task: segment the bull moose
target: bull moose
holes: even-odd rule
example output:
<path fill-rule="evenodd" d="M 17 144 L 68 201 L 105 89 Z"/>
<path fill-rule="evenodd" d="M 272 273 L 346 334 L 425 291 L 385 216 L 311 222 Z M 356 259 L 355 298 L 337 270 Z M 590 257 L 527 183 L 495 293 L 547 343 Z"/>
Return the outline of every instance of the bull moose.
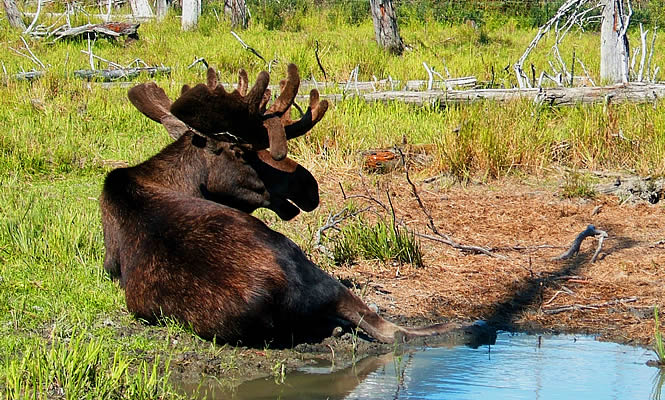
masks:
<path fill-rule="evenodd" d="M 289 114 L 300 84 L 297 68 L 290 64 L 287 79 L 281 82 L 281 93 L 269 108 L 269 75 L 263 71 L 249 92 L 247 74 L 241 70 L 237 89 L 229 93 L 218 83 L 214 69 L 208 69 L 207 84 L 183 88 L 181 95 L 173 104 L 163 90 L 153 83 L 141 84 L 129 90 L 129 100 L 146 116 L 163 124 L 175 141 L 148 160 L 135 166 L 112 170 L 106 177 L 100 202 L 106 253 L 103 267 L 124 287 L 128 310 L 138 317 L 151 321 L 167 316 L 189 324 L 200 337 L 231 343 L 260 344 L 267 340 L 290 341 L 328 334 L 341 320 L 355 325 L 379 341 L 390 343 L 399 338 L 434 335 L 448 331 L 452 326 L 442 324 L 421 328 L 402 327 L 385 320 L 336 279 L 311 262 L 297 245 L 250 214 L 259 207 L 269 208 L 285 221 L 294 217 L 302 210 L 311 211 L 319 205 L 318 181 L 307 170 L 286 156 L 286 140 L 305 134 L 324 116 L 328 106 L 315 89 L 311 91 L 309 107 L 300 120 L 292 121 Z"/>

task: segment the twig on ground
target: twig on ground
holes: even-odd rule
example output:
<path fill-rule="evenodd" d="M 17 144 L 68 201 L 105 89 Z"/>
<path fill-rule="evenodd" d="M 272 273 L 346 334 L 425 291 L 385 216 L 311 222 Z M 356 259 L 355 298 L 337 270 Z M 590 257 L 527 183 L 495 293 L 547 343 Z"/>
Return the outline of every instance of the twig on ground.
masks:
<path fill-rule="evenodd" d="M 577 311 L 591 310 L 595 310 L 599 308 L 604 307 L 620 304 L 631 303 L 637 301 L 637 297 L 629 297 L 631 298 L 617 299 L 601 303 L 593 304 L 588 305 L 576 304 L 549 309 L 543 311 L 543 313 L 550 315 L 570 311 L 579 310 Z"/>
<path fill-rule="evenodd" d="M 586 229 L 577 236 L 568 250 L 562 254 L 556 257 L 552 258 L 553 261 L 564 260 L 572 257 L 579 253 L 580 247 L 584 239 L 590 236 L 600 235 L 598 248 L 596 250 L 592 259 L 594 263 L 602 247 L 604 239 L 608 237 L 607 233 L 601 230 L 597 230 L 594 225 L 588 225 Z"/>
<path fill-rule="evenodd" d="M 426 234 L 414 233 L 416 236 L 446 244 L 456 249 L 463 251 L 474 253 L 479 253 L 495 258 L 506 260 L 508 259 L 508 257 L 501 255 L 496 254 L 491 252 L 491 249 L 470 245 L 464 245 L 457 242 L 453 240 L 448 236 L 444 234 L 438 233 L 437 236 L 428 235 Z"/>
<path fill-rule="evenodd" d="M 37 9 L 37 10 L 33 19 L 31 23 L 26 29 L 23 33 L 24 34 L 29 34 L 35 25 L 41 12 L 42 4 L 42 0 L 38 0 Z"/>
<path fill-rule="evenodd" d="M 189 69 L 193 68 L 196 64 L 201 63 L 205 65 L 206 69 L 209 68 L 209 65 L 205 58 L 202 57 L 198 58 L 197 58 L 186 68 Z"/>
<path fill-rule="evenodd" d="M 410 177 L 404 153 L 398 148 L 397 150 L 400 155 L 407 182 L 411 186 L 412 193 L 422 211 L 428 219 L 427 227 L 433 232 L 435 236 L 417 233 L 414 233 L 420 237 L 446 244 L 456 249 L 469 252 L 485 254 L 491 257 L 502 259 L 508 259 L 507 257 L 492 253 L 490 249 L 477 246 L 464 245 L 457 242 L 447 235 L 440 232 L 439 231 L 435 224 L 432 216 L 420 197 L 417 189 Z"/>
<path fill-rule="evenodd" d="M 106 63 L 110 66 L 116 68 L 123 69 L 125 68 L 121 65 L 111 61 L 90 53 L 89 52 L 85 50 L 81 50 L 81 53 L 88 55 L 95 59 L 99 60 Z"/>
<path fill-rule="evenodd" d="M 319 67 L 323 74 L 325 80 L 327 81 L 327 75 L 325 70 L 324 67 L 323 67 L 319 57 L 319 44 L 317 39 L 315 42 L 316 45 L 315 50 L 315 55 L 317 63 Z"/>
<path fill-rule="evenodd" d="M 598 231 L 599 233 L 598 245 L 591 260 L 591 263 L 594 263 L 596 261 L 599 254 L 602 249 L 603 244 L 604 240 L 608 237 L 608 234 L 604 231 Z"/>
<path fill-rule="evenodd" d="M 43 69 L 46 69 L 45 65 L 39 60 L 31 50 L 23 37 L 20 37 L 25 47 L 29 54 L 31 59 L 38 65 Z"/>
<path fill-rule="evenodd" d="M 347 219 L 351 218 L 371 209 L 371 205 L 362 209 L 352 213 L 348 213 L 348 209 L 346 208 L 335 214 L 329 214 L 325 224 L 319 228 L 315 234 L 315 240 L 314 247 L 330 259 L 334 259 L 333 253 L 322 244 L 322 237 L 325 232 L 330 229 L 340 230 L 337 225 Z"/>
<path fill-rule="evenodd" d="M 235 37 L 246 50 L 252 53 L 262 60 L 268 65 L 268 61 L 262 56 L 253 48 L 248 45 L 233 31 L 229 32 Z"/>

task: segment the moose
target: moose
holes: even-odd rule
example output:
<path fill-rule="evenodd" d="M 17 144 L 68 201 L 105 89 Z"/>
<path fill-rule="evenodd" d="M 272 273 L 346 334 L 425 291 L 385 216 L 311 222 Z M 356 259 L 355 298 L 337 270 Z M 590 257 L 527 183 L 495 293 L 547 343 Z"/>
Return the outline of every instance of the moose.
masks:
<path fill-rule="evenodd" d="M 421 328 L 401 327 L 382 318 L 339 281 L 315 265 L 296 244 L 249 213 L 261 207 L 273 210 L 283 221 L 293 218 L 301 211 L 311 211 L 319 205 L 318 183 L 310 172 L 287 156 L 287 140 L 305 134 L 319 122 L 329 107 L 315 88 L 310 94 L 309 106 L 301 119 L 294 121 L 289 117 L 300 83 L 297 67 L 289 64 L 287 78 L 280 83 L 281 91 L 270 107 L 269 74 L 262 72 L 249 92 L 247 74 L 241 69 L 237 89 L 229 93 L 217 81 L 216 70 L 209 68 L 206 84 L 183 87 L 180 97 L 172 103 L 163 90 L 153 83 L 142 84 L 129 89 L 128 98 L 140 112 L 163 125 L 174 141 L 148 160 L 135 166 L 112 170 L 106 177 L 100 201 L 105 247 L 104 269 L 124 287 L 127 309 L 136 316 L 153 323 L 165 315 L 189 325 L 200 337 L 229 343 L 262 344 L 268 341 L 285 342 L 329 335 L 334 327 L 343 322 L 358 327 L 375 339 L 385 343 L 448 332 L 454 326 L 442 324 Z"/>

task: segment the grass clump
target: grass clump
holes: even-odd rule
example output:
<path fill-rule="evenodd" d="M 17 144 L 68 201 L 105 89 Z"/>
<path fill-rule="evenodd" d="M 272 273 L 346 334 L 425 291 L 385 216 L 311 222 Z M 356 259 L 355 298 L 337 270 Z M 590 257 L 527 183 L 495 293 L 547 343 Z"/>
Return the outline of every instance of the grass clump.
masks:
<path fill-rule="evenodd" d="M 595 197 L 596 193 L 593 187 L 593 181 L 591 177 L 585 174 L 580 173 L 576 171 L 568 171 L 564 177 L 564 183 L 562 189 L 562 196 L 565 198 L 585 198 L 590 199 Z"/>
<path fill-rule="evenodd" d="M 5 398 L 10 399 L 34 398 L 97 399 L 136 399 L 179 398 L 178 394 L 171 389 L 168 382 L 168 361 L 161 367 L 159 355 L 151 361 L 141 360 L 134 369 L 129 366 L 136 363 L 119 348 L 112 352 L 103 343 L 101 338 L 92 339 L 85 331 L 75 332 L 68 338 L 55 337 L 49 344 L 42 342 L 27 346 L 23 351 L 22 355 L 6 362 L 2 367 L 2 376 Z"/>
<path fill-rule="evenodd" d="M 416 267 L 424 267 L 420 243 L 416 238 L 414 233 L 390 223 L 383 219 L 379 219 L 374 225 L 359 219 L 357 219 L 345 226 L 333 241 L 332 251 L 335 263 L 339 265 L 352 263 L 359 258 L 368 259 L 377 259 L 385 262 L 392 260 L 404 263 L 411 264 Z"/>
<path fill-rule="evenodd" d="M 654 332 L 654 337 L 655 341 L 654 346 L 654 352 L 657 357 L 656 363 L 661 367 L 665 367 L 665 345 L 663 342 L 662 334 L 660 330 L 659 315 L 658 307 L 656 306 L 654 309 L 654 319 L 655 323 Z"/>

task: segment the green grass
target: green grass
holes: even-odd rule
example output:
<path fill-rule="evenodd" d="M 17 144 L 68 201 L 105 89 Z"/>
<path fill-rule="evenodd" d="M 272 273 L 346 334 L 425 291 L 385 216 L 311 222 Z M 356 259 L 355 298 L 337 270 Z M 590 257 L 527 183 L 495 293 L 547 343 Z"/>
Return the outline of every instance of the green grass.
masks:
<path fill-rule="evenodd" d="M 394 261 L 411 264 L 417 267 L 423 267 L 422 253 L 419 241 L 411 231 L 380 218 L 376 223 L 369 223 L 360 218 L 354 218 L 350 223 L 346 224 L 332 241 L 332 252 L 335 264 L 349 264 L 361 258 L 368 260 L 379 260 L 385 262 Z"/>
<path fill-rule="evenodd" d="M 593 188 L 593 181 L 591 177 L 577 171 L 567 171 L 564 176 L 564 182 L 562 188 L 562 196 L 566 198 L 594 198 L 596 194 Z"/>
<path fill-rule="evenodd" d="M 654 331 L 654 352 L 657 357 L 657 363 L 661 366 L 665 366 L 665 345 L 663 342 L 662 334 L 660 328 L 658 307 L 656 306 L 654 309 L 654 322 L 655 326 Z"/>
<path fill-rule="evenodd" d="M 164 326 L 146 326 L 127 314 L 122 290 L 102 271 L 103 241 L 97 201 L 105 175 L 117 161 L 135 164 L 151 156 L 170 141 L 162 128 L 136 111 L 126 98 L 127 88 L 107 88 L 71 77 L 74 70 L 89 68 L 85 42 L 59 42 L 53 45 L 29 40 L 32 51 L 49 67 L 45 77 L 34 82 L 19 82 L 0 75 L 0 391 L 7 397 L 45 398 L 65 391 L 65 398 L 101 398 L 107 394 L 121 398 L 171 398 L 176 395 L 163 378 L 168 374 L 168 355 L 192 351 L 217 351 L 214 346 L 200 346 L 187 330 L 168 320 Z M 433 144 L 430 163 L 414 174 L 449 174 L 463 181 L 478 175 L 490 179 L 516 173 L 545 174 L 552 167 L 619 169 L 654 175 L 665 175 L 665 115 L 660 104 L 549 108 L 522 101 L 499 104 L 487 102 L 443 107 L 415 107 L 399 103 L 371 104 L 349 99 L 334 105 L 312 133 L 289 144 L 291 156 L 319 175 L 325 170 L 359 170 L 359 152 L 370 148 L 389 147 L 406 137 L 410 144 Z M 278 22 L 258 21 L 240 35 L 268 59 L 277 59 L 273 82 L 283 75 L 287 62 L 296 62 L 303 78 L 323 81 L 313 53 L 316 40 L 330 80 L 343 81 L 358 64 L 361 78 L 426 79 L 423 60 L 442 73 L 447 66 L 452 76 L 475 75 L 480 81 L 490 81 L 494 67 L 494 83 L 510 87 L 516 80 L 502 69 L 517 59 L 537 30 L 518 18 L 484 16 L 481 32 L 464 23 L 454 23 L 415 8 L 400 11 L 401 34 L 412 49 L 399 58 L 382 52 L 374 43 L 372 22 L 355 3 L 349 2 L 346 9 L 314 7 Z M 155 78 L 173 99 L 183 83 L 203 82 L 204 70 L 186 67 L 197 57 L 204 57 L 221 72 L 222 80 L 234 82 L 238 68 L 246 68 L 252 78 L 267 66 L 243 48 L 230 35 L 230 25 L 209 12 L 202 17 L 198 31 L 180 33 L 178 19 L 172 14 L 161 24 L 147 22 L 140 27 L 141 40 L 127 45 L 98 39 L 94 45 L 94 54 L 125 65 L 138 58 L 148 63 L 172 66 L 172 75 Z M 357 257 L 422 264 L 417 241 L 408 233 L 383 220 L 374 225 L 351 221 L 335 248 L 341 260 Z M 312 236 L 334 204 L 324 204 L 322 209 L 284 224 L 268 211 L 257 214 L 307 250 L 312 248 Z M 10 75 L 35 66 L 8 48 L 22 49 L 19 33 L 10 29 L 5 18 L 0 21 L 0 62 Z M 598 73 L 598 37 L 594 32 L 579 34 L 561 48 L 563 54 L 585 54 L 584 62 L 596 80 Z M 653 59 L 656 65 L 665 65 L 665 42 L 658 41 Z M 548 65 L 543 51 L 529 60 L 540 70 Z M 44 12 L 57 11 L 55 4 L 46 6 Z M 85 23 L 88 19 L 78 16 L 74 23 Z M 169 338 L 182 338 L 176 347 Z M 233 360 L 224 361 L 233 369 Z"/>

